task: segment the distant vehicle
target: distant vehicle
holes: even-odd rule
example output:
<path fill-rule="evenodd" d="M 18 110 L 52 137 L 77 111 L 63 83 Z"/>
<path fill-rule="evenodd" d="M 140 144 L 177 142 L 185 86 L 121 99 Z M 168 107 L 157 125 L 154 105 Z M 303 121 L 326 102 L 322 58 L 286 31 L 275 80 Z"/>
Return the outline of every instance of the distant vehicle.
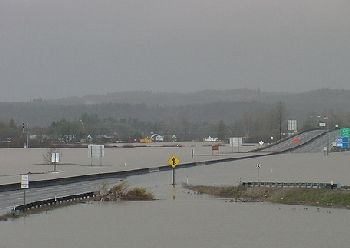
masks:
<path fill-rule="evenodd" d="M 164 140 L 164 136 L 157 134 L 153 134 L 151 137 L 152 141 L 157 142 L 163 142 Z"/>

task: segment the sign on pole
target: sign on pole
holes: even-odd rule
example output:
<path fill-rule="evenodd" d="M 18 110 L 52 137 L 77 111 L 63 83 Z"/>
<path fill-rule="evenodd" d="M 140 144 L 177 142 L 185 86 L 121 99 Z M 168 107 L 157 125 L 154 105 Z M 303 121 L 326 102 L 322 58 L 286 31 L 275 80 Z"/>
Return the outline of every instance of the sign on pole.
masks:
<path fill-rule="evenodd" d="M 88 154 L 89 158 L 99 158 L 104 157 L 104 145 L 88 145 Z"/>
<path fill-rule="evenodd" d="M 60 156 L 58 152 L 53 152 L 51 155 L 51 162 L 54 166 L 54 172 L 56 172 L 56 166 L 58 162 L 59 164 Z"/>
<path fill-rule="evenodd" d="M 288 120 L 288 131 L 297 132 L 297 120 Z"/>
<path fill-rule="evenodd" d="M 28 189 L 29 187 L 29 175 L 21 175 L 21 189 Z"/>
<path fill-rule="evenodd" d="M 319 127 L 326 127 L 326 123 L 324 122 L 319 122 Z"/>
<path fill-rule="evenodd" d="M 233 151 L 233 147 L 237 147 L 237 152 L 239 152 L 239 146 L 242 145 L 243 141 L 243 138 L 239 137 L 233 137 L 229 139 L 230 145 L 232 148 L 232 153 Z"/>
<path fill-rule="evenodd" d="M 26 189 L 29 189 L 29 175 L 25 174 L 27 175 L 21 175 L 21 189 L 23 189 L 23 204 L 25 207 L 26 203 Z"/>
<path fill-rule="evenodd" d="M 342 143 L 343 145 L 342 138 L 341 137 L 337 137 L 335 143 L 336 141 L 336 147 L 342 148 Z"/>
<path fill-rule="evenodd" d="M 173 169 L 178 165 L 180 164 L 180 159 L 175 155 L 173 155 L 169 157 L 168 161 L 168 165 L 172 167 Z"/>
<path fill-rule="evenodd" d="M 341 128 L 340 131 L 340 136 L 343 137 L 350 137 L 350 128 Z"/>
<path fill-rule="evenodd" d="M 219 144 L 216 144 L 212 145 L 212 154 L 213 156 L 215 150 L 216 151 L 219 153 Z"/>
<path fill-rule="evenodd" d="M 243 138 L 239 137 L 233 137 L 229 139 L 230 143 L 230 146 L 233 147 L 239 146 L 242 145 L 243 141 Z"/>
<path fill-rule="evenodd" d="M 175 155 L 173 155 L 169 157 L 168 162 L 169 166 L 173 167 L 172 168 L 172 184 L 174 188 L 175 186 L 175 170 L 176 166 L 180 164 L 180 159 Z"/>
<path fill-rule="evenodd" d="M 88 145 L 88 156 L 91 160 L 91 167 L 93 163 L 93 159 L 99 159 L 100 165 L 102 165 L 102 159 L 104 156 L 104 145 L 96 145 L 90 144 L 92 145 Z"/>
<path fill-rule="evenodd" d="M 349 147 L 349 137 L 342 137 L 342 148 L 344 149 L 348 149 Z"/>
<path fill-rule="evenodd" d="M 53 152 L 51 155 L 51 162 L 54 163 L 59 163 L 60 162 L 59 159 L 60 161 L 60 156 L 58 152 Z"/>

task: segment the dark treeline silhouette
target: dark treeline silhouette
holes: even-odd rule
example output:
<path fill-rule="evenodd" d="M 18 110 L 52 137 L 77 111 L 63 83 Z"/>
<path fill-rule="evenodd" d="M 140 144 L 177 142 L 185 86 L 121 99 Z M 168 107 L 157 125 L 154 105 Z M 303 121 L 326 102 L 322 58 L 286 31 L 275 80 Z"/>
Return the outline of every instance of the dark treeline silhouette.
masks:
<path fill-rule="evenodd" d="M 336 124 L 343 126 L 350 126 L 350 91 L 323 89 L 309 92 L 289 94 L 285 93 L 268 93 L 257 90 L 238 90 L 220 91 L 210 90 L 193 93 L 182 94 L 139 92 L 116 93 L 103 96 L 93 96 L 56 100 L 43 100 L 39 99 L 26 103 L 0 103 L 0 118 L 3 128 L 0 122 L 0 137 L 2 141 L 10 137 L 21 136 L 21 126 L 23 122 L 28 123 L 31 134 L 52 139 L 68 140 L 77 142 L 88 135 L 94 137 L 106 135 L 120 141 L 128 141 L 147 136 L 154 132 L 168 137 L 175 134 L 178 140 L 200 140 L 210 135 L 224 139 L 235 136 L 245 137 L 252 142 L 260 140 L 269 141 L 271 136 L 277 139 L 286 131 L 288 118 L 298 120 L 299 130 L 316 128 L 321 120 L 327 122 L 327 127 L 332 127 Z"/>

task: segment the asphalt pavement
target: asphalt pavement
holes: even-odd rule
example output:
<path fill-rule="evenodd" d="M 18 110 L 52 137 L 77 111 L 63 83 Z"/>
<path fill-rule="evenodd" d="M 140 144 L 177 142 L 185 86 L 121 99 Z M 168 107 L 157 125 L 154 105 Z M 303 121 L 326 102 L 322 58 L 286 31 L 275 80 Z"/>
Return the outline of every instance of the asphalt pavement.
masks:
<path fill-rule="evenodd" d="M 328 132 L 314 140 L 314 141 L 309 143 L 294 150 L 293 152 L 305 153 L 322 152 L 323 152 L 324 147 L 328 147 L 329 151 L 331 148 L 333 143 L 339 135 L 339 130 L 334 130 L 329 132 Z"/>
<path fill-rule="evenodd" d="M 55 198 L 56 197 L 60 197 L 77 194 L 82 194 L 88 192 L 94 191 L 98 191 L 103 185 L 108 184 L 115 184 L 121 181 L 121 178 L 110 178 L 108 179 L 102 179 L 90 181 L 76 183 L 72 183 L 64 185 L 50 186 L 43 188 L 38 188 L 26 189 L 26 203 L 42 200 Z M 0 192 L 0 215 L 8 212 L 16 206 L 24 204 L 24 190 L 18 190 L 12 191 Z"/>
<path fill-rule="evenodd" d="M 286 151 L 292 148 L 297 148 L 295 147 L 301 146 L 307 142 L 327 132 L 325 131 L 327 130 L 313 130 L 311 131 L 302 133 L 298 135 L 281 142 L 277 144 L 262 150 L 260 151 L 265 152 L 281 152 Z"/>

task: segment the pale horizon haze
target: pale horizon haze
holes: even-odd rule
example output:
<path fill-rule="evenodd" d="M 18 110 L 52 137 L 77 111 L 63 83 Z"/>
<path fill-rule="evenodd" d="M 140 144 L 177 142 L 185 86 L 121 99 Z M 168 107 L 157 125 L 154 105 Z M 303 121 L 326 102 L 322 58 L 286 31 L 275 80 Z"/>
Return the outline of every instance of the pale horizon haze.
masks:
<path fill-rule="evenodd" d="M 237 88 L 260 89 L 264 91 L 283 91 L 298 92 L 321 88 L 350 89 L 350 1 L 346 0 L 220 0 L 216 1 L 210 0 L 98 0 L 1 0 L 0 6 L 0 101 L 19 101 L 37 98 L 56 98 L 123 91 L 142 90 L 161 92 L 186 92 L 207 89 L 233 89 Z"/>

